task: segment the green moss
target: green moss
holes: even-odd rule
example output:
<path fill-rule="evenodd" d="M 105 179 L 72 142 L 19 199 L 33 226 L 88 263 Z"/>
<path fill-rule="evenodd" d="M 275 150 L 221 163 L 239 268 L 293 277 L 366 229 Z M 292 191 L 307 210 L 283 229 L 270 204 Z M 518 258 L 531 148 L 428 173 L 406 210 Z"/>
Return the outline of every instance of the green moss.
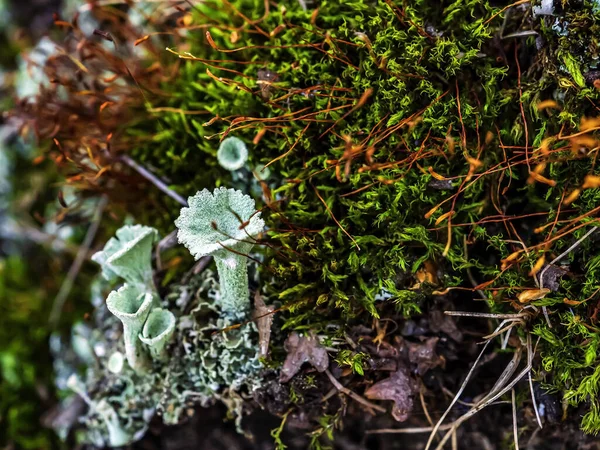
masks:
<path fill-rule="evenodd" d="M 571 52 L 579 33 L 560 38 L 544 18 L 536 23 L 546 43 L 536 54 L 534 39 L 499 43 L 495 39 L 504 16 L 486 1 L 447 1 L 433 7 L 429 1 L 416 1 L 405 7 L 381 1 L 322 2 L 316 16 L 290 1 L 278 5 L 263 19 L 262 1 L 236 1 L 235 7 L 259 23 L 252 27 L 229 9 L 206 1 L 194 17 L 194 24 L 206 23 L 213 43 L 189 37 L 190 53 L 199 60 L 184 62 L 171 106 L 207 111 L 206 123 L 177 113 L 159 117 L 170 137 L 136 151 L 137 158 L 161 168 L 182 193 L 229 181 L 229 176 L 216 166 L 217 137 L 233 131 L 248 144 L 262 131 L 267 130 L 256 145 L 249 145 L 251 163 L 270 164 L 276 177 L 270 193 L 276 201 L 263 212 L 269 229 L 268 261 L 262 275 L 274 281 L 266 288 L 291 309 L 283 328 L 317 328 L 334 320 L 343 325 L 380 315 L 391 300 L 405 317 L 422 312 L 435 286 L 424 284 L 415 290 L 416 276 L 426 261 L 434 261 L 441 271 L 438 289 L 490 281 L 484 290 L 493 311 L 512 311 L 510 304 L 523 289 L 536 287 L 529 273 L 546 248 L 537 246 L 501 272 L 499 262 L 522 248 L 515 241 L 534 246 L 552 239 L 547 260 L 563 251 L 587 230 L 583 228 L 557 237 L 560 226 L 533 233 L 532 225 L 547 225 L 559 218 L 562 224 L 596 208 L 597 190 L 586 190 L 566 212 L 560 204 L 566 193 L 579 186 L 591 169 L 589 158 L 577 156 L 559 140 L 548 159 L 531 151 L 563 126 L 574 126 L 590 111 L 589 100 L 599 96 L 584 78 L 591 68 L 582 51 Z M 558 342 L 581 346 L 581 336 L 571 339 L 572 330 L 564 325 L 563 298 L 580 300 L 589 297 L 599 286 L 592 261 L 573 279 L 564 279 L 558 291 L 534 303 L 555 307 L 560 317 L 552 331 L 537 317 L 533 331 L 543 338 L 540 346 L 549 385 L 566 393 L 571 404 L 591 400 L 590 386 L 595 386 L 592 346 L 568 356 L 571 346 L 549 358 Z M 570 21 L 572 30 L 592 30 L 597 16 L 588 8 L 579 12 L 566 8 L 562 19 Z M 573 265 L 594 259 L 592 243 L 587 242 L 566 259 Z M 557 184 L 527 183 L 528 168 L 546 163 L 543 175 Z M 562 112 L 537 111 L 537 102 L 554 97 L 561 103 Z M 583 424 L 585 431 L 598 430 L 597 406 L 594 402 Z M 262 68 L 278 75 L 267 90 L 256 81 Z M 503 30 L 507 34 L 520 14 L 513 11 Z M 445 189 L 438 189 L 435 183 L 440 176 L 447 178 Z M 222 27 L 226 24 L 238 27 L 237 37 Z M 226 57 L 232 62 L 203 64 L 201 60 L 221 60 Z M 384 291 L 390 300 L 375 300 Z M 193 174 L 194 166 L 209 167 Z M 177 148 L 170 142 L 177 136 Z"/>

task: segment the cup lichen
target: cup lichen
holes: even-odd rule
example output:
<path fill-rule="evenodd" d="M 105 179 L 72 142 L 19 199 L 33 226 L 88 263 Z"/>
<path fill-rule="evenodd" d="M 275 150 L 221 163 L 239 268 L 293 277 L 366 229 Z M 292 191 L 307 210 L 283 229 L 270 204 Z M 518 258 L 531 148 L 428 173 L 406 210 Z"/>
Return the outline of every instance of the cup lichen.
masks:
<path fill-rule="evenodd" d="M 92 260 L 101 265 L 104 277 L 108 280 L 113 280 L 118 276 L 130 283 L 139 283 L 153 288 L 151 258 L 152 246 L 158 239 L 158 232 L 153 228 L 140 225 L 126 225 L 117 230 L 116 235 L 107 242 L 103 250 L 98 252 L 92 256 Z"/>
<path fill-rule="evenodd" d="M 225 139 L 220 144 L 217 154 L 217 159 L 220 165 L 225 169 L 231 171 L 235 171 L 241 169 L 248 159 L 248 151 L 244 142 L 238 138 L 232 136 Z"/>
<path fill-rule="evenodd" d="M 175 330 L 176 319 L 174 315 L 168 310 L 160 308 L 155 308 L 150 313 L 138 338 L 147 346 L 152 357 L 158 360 L 165 360 L 167 356 L 165 349 L 171 338 Z"/>
<path fill-rule="evenodd" d="M 247 254 L 255 243 L 255 237 L 263 230 L 264 222 L 260 217 L 260 213 L 255 210 L 255 202 L 251 197 L 237 190 L 221 187 L 210 193 L 206 188 L 188 199 L 189 207 L 184 207 L 175 222 L 178 229 L 178 241 L 185 245 L 196 260 L 204 256 L 214 256 L 219 276 L 220 290 L 219 301 L 224 312 L 233 317 L 241 317 L 248 313 L 250 304 L 247 269 Z"/>
<path fill-rule="evenodd" d="M 144 371 L 148 366 L 149 361 L 138 337 L 143 328 L 152 308 L 156 305 L 157 302 L 152 292 L 144 291 L 135 285 L 125 284 L 119 290 L 111 292 L 106 301 L 107 309 L 122 322 L 126 357 L 131 368 L 138 372 Z"/>

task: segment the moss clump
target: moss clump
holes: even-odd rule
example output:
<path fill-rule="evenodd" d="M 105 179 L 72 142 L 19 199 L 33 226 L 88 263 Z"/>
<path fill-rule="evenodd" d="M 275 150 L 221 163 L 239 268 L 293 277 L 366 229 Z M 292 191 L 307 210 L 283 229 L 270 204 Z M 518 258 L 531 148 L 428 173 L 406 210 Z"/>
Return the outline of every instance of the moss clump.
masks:
<path fill-rule="evenodd" d="M 274 279 L 269 292 L 279 297 L 290 310 L 285 326 L 319 328 L 334 321 L 346 325 L 366 314 L 377 317 L 390 313 L 386 305 L 392 302 L 405 317 L 425 309 L 433 289 L 479 287 L 493 310 L 507 312 L 523 307 L 513 301 L 524 290 L 537 287 L 531 269 L 561 253 L 586 231 L 585 223 L 595 211 L 597 189 L 586 190 L 566 208 L 564 198 L 583 185 L 585 177 L 593 173 L 593 156 L 579 148 L 593 149 L 595 138 L 586 132 L 587 142 L 565 137 L 569 128 L 576 131 L 583 116 L 594 113 L 589 101 L 598 98 L 597 89 L 581 79 L 594 67 L 583 51 L 571 52 L 579 34 L 593 30 L 598 13 L 588 4 L 564 8 L 558 20 L 570 21 L 573 32 L 561 37 L 543 18 L 530 19 L 525 9 L 512 8 L 504 24 L 502 10 L 480 1 L 412 2 L 410 6 L 389 2 L 323 2 L 317 11 L 305 11 L 292 1 L 265 12 L 261 2 L 241 1 L 226 7 L 204 2 L 193 23 L 207 25 L 207 39 L 188 39 L 180 95 L 170 104 L 209 111 L 211 120 L 202 122 L 173 114 L 163 119 L 171 134 L 184 127 L 191 127 L 195 146 L 213 167 L 217 136 L 232 132 L 257 142 L 250 152 L 253 163 L 270 164 L 279 185 L 264 198 L 271 245 L 276 248 L 263 272 Z M 533 304 L 552 307 L 559 314 L 551 316 L 560 340 L 572 333 L 559 324 L 564 297 L 579 301 L 592 298 L 599 285 L 589 262 L 594 250 L 589 240 L 563 262 L 584 261 L 575 277 L 562 281 L 556 291 Z M 597 386 L 590 374 L 594 359 L 588 351 L 588 362 L 566 378 L 570 386 Z M 523 20 L 545 39 L 539 51 L 534 38 L 500 40 L 499 36 L 523 27 Z M 138 148 L 138 158 L 152 164 L 165 161 L 166 152 L 153 148 Z M 552 370 L 543 375 L 549 384 L 565 392 L 564 374 Z M 419 274 L 427 272 L 426 263 L 433 264 L 440 276 L 432 284 L 419 283 Z M 555 98 L 560 111 L 537 109 L 539 101 Z M 587 415 L 583 425 L 588 432 L 600 429 L 600 422 Z M 176 178 L 197 187 L 200 180 L 181 171 Z M 551 344 L 544 339 L 539 350 L 542 356 L 552 354 Z M 573 404 L 593 396 L 566 394 Z M 556 366 L 569 367 L 568 361 L 557 355 Z M 534 330 L 548 327 L 539 315 Z M 573 346 L 582 345 L 582 335 L 571 341 Z M 235 11 L 244 11 L 253 25 Z M 187 157 L 191 150 L 187 147 L 180 157 Z M 236 26 L 235 33 L 221 25 Z"/>

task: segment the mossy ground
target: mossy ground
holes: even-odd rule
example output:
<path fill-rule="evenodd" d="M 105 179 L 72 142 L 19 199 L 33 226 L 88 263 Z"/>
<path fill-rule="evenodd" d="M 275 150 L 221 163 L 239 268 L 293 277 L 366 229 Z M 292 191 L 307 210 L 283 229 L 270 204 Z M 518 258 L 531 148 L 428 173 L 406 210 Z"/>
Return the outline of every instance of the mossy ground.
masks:
<path fill-rule="evenodd" d="M 179 212 L 179 205 L 130 171 L 118 157 L 126 154 L 168 182 L 170 188 L 183 196 L 233 182 L 231 175 L 216 164 L 218 140 L 232 134 L 249 145 L 251 167 L 268 164 L 273 177 L 262 184 L 262 214 L 267 224 L 260 277 L 269 298 L 280 305 L 272 344 L 274 368 L 283 357 L 281 344 L 288 330 L 312 330 L 334 341 L 347 339 L 359 325 L 381 330 L 387 320 L 402 325 L 440 308 L 529 314 L 508 348 L 518 348 L 530 332 L 536 345 L 533 378 L 565 399 L 565 416 L 575 413 L 566 406 L 583 405 L 586 411 L 581 426 L 589 434 L 600 431 L 597 307 L 600 282 L 596 235 L 590 234 L 560 260 L 565 272 L 556 286 L 526 301 L 522 294 L 539 289 L 539 276 L 546 266 L 595 226 L 600 193 L 595 175 L 598 142 L 596 137 L 599 91 L 596 84 L 597 26 L 600 15 L 589 1 L 555 1 L 555 16 L 533 16 L 530 4 L 469 0 L 439 1 L 322 1 L 304 8 L 301 1 L 206 1 L 153 27 L 173 34 L 140 40 L 138 48 L 147 50 L 146 55 L 106 50 L 106 42 L 89 40 L 72 30 L 64 46 L 81 59 L 80 41 L 93 56 L 84 75 L 73 62 L 56 60 L 52 72 L 69 93 L 66 103 L 52 88 L 43 93 L 37 106 L 22 106 L 19 112 L 37 124 L 47 156 L 56 161 L 85 196 L 108 195 L 110 215 L 103 222 L 104 237 L 110 236 L 127 211 L 139 223 L 156 227 L 168 235 Z M 364 348 L 344 347 L 339 358 L 364 375 L 352 378 L 350 387 L 361 390 L 384 376 L 367 362 L 374 357 Z M 161 275 L 167 284 L 190 267 L 191 260 L 176 249 Z M 324 406 L 320 428 L 325 436 L 337 421 L 335 407 Z M 106 60 L 123 85 L 89 82 L 106 68 Z M 152 31 L 126 29 L 114 39 L 130 42 Z M 104 13 L 107 30 L 119 15 L 109 8 Z M 469 328 L 474 323 L 460 319 L 459 328 Z M 457 390 L 463 371 L 450 390 Z M 384 337 L 390 343 L 399 330 Z M 531 404 L 523 393 L 520 405 Z M 540 308 L 549 308 L 549 322 Z M 72 119 L 73 109 L 85 112 Z M 483 322 L 478 331 L 494 326 Z"/>

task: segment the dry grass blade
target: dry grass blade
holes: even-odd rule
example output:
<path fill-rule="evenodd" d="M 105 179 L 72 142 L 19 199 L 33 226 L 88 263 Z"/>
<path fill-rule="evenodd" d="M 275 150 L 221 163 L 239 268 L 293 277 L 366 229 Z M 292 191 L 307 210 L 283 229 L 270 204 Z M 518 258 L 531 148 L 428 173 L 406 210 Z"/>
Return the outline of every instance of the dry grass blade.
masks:
<path fill-rule="evenodd" d="M 430 432 L 432 431 L 434 427 L 409 427 L 405 428 L 392 429 L 392 428 L 372 430 L 367 430 L 365 434 L 416 434 Z M 438 431 L 444 431 L 450 429 L 452 426 L 452 424 L 446 424 L 448 425 L 443 425 L 438 428 Z"/>
<path fill-rule="evenodd" d="M 478 356 L 452 401 L 446 410 L 433 428 L 425 448 L 424 450 L 429 450 L 430 447 L 437 432 L 440 428 L 444 420 L 458 400 L 460 396 L 464 390 L 478 364 L 491 340 L 487 340 Z M 505 323 L 508 321 L 504 319 L 496 329 L 496 331 L 505 325 Z"/>
<path fill-rule="evenodd" d="M 499 390 L 509 378 L 513 375 L 517 368 L 521 360 L 522 354 L 522 349 L 520 346 L 515 352 L 512 359 L 505 368 L 503 372 L 498 379 L 486 397 L 489 397 Z M 484 399 L 481 401 L 485 401 L 485 397 Z"/>
<path fill-rule="evenodd" d="M 102 196 L 99 201 L 95 212 L 82 244 L 80 247 L 75 259 L 69 270 L 65 279 L 54 301 L 49 318 L 49 323 L 52 328 L 56 327 L 65 302 L 69 295 L 74 284 L 76 278 L 83 264 L 87 259 L 89 250 L 97 233 L 102 218 L 102 214 L 107 204 L 108 200 L 106 196 Z"/>
<path fill-rule="evenodd" d="M 526 317 L 528 313 L 508 314 L 481 313 L 475 312 L 451 311 L 445 311 L 444 313 L 445 315 L 454 316 L 470 317 L 481 318 L 504 319 L 513 319 L 518 320 Z"/>
<path fill-rule="evenodd" d="M 516 407 L 515 390 L 513 389 L 512 388 L 511 393 L 512 412 L 513 422 L 513 434 L 514 438 L 515 450 L 519 450 L 518 437 L 517 418 L 516 411 Z"/>
<path fill-rule="evenodd" d="M 477 404 L 477 405 L 457 419 L 452 425 L 451 429 L 446 433 L 436 448 L 436 450 L 442 450 L 445 444 L 455 431 L 461 424 L 480 411 L 494 402 L 510 390 L 524 377 L 529 373 L 532 367 L 532 359 L 531 338 L 528 333 L 527 338 L 528 362 L 525 368 L 509 383 L 494 394 L 489 394 Z"/>
<path fill-rule="evenodd" d="M 329 370 L 324 371 L 328 377 L 330 381 L 338 391 L 343 393 L 368 408 L 375 410 L 379 412 L 385 413 L 386 409 L 375 404 L 370 402 L 354 392 L 345 387 L 333 376 Z"/>

